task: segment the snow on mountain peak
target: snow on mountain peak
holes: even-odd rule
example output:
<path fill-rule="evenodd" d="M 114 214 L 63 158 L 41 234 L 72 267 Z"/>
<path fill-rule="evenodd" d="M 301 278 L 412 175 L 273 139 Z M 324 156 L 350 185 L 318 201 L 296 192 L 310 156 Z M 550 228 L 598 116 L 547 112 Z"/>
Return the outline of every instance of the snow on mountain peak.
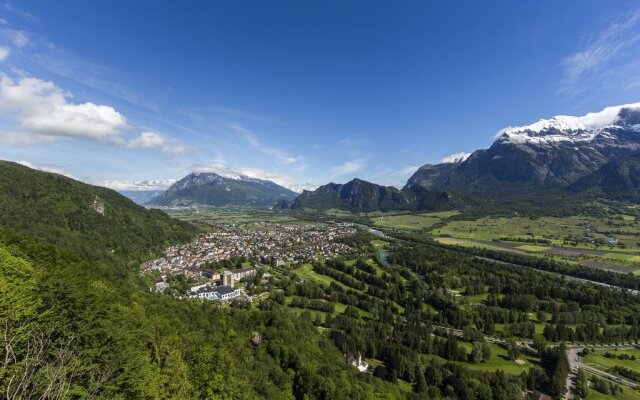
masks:
<path fill-rule="evenodd" d="M 620 121 L 620 112 L 624 109 L 640 110 L 640 103 L 633 103 L 624 105 L 608 107 L 598 112 L 589 113 L 583 116 L 575 116 L 561 115 L 555 116 L 549 119 L 542 119 L 537 122 L 530 125 L 515 127 L 508 127 L 500 130 L 496 135 L 496 139 L 516 143 L 530 142 L 537 143 L 545 143 L 566 141 L 577 142 L 584 142 L 593 140 L 603 129 L 617 125 Z"/>
<path fill-rule="evenodd" d="M 472 154 L 470 153 L 462 152 L 458 152 L 445 157 L 439 162 L 444 163 L 459 163 L 464 161 Z"/>

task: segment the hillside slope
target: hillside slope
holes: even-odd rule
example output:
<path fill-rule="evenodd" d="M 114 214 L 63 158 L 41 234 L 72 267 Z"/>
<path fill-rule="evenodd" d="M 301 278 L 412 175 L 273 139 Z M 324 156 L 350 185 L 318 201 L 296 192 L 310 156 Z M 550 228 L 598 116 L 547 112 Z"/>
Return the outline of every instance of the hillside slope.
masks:
<path fill-rule="evenodd" d="M 15 163 L 0 160 L 0 227 L 40 238 L 58 246 L 78 251 L 85 256 L 90 258 L 106 254 L 121 260 L 141 259 L 150 256 L 169 243 L 188 240 L 197 232 L 194 226 L 171 218 L 163 212 L 156 210 L 148 210 L 112 190 L 87 184 L 56 174 L 38 171 Z"/>
<path fill-rule="evenodd" d="M 241 176 L 237 178 L 227 178 L 214 173 L 192 173 L 174 184 L 162 194 L 148 202 L 153 205 L 174 206 L 197 204 L 216 206 L 271 206 L 280 200 L 292 200 L 297 194 L 288 189 L 269 181 Z"/>

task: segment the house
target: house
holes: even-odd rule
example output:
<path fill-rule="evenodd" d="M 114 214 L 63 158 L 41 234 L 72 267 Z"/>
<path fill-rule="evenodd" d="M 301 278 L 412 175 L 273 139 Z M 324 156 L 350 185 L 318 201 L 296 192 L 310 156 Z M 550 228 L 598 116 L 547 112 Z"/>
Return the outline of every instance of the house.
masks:
<path fill-rule="evenodd" d="M 608 237 L 606 238 L 605 239 L 605 243 L 611 245 L 617 245 L 619 240 L 613 237 Z"/>
<path fill-rule="evenodd" d="M 361 372 L 363 373 L 367 371 L 369 367 L 368 363 L 363 360 L 360 352 L 356 352 L 351 354 L 347 356 L 347 364 L 351 365 L 355 367 Z"/>
<path fill-rule="evenodd" d="M 240 289 L 234 289 L 233 287 L 227 286 L 219 286 L 213 289 L 213 290 L 219 300 L 229 300 L 238 297 L 241 293 Z"/>
<path fill-rule="evenodd" d="M 530 398 L 532 400 L 553 400 L 552 397 L 546 394 L 540 392 L 536 390 L 535 389 L 532 393 L 531 391 Z"/>
<path fill-rule="evenodd" d="M 206 287 L 209 286 L 209 283 L 202 283 L 190 287 L 189 290 L 191 292 L 197 292 L 201 289 Z"/>
<path fill-rule="evenodd" d="M 222 285 L 234 287 L 235 282 L 245 277 L 253 275 L 257 272 L 255 268 L 246 268 L 242 269 L 238 269 L 227 271 L 222 272 Z"/>
<path fill-rule="evenodd" d="M 156 292 L 160 292 L 161 293 L 163 292 L 171 286 L 166 282 L 162 281 L 155 283 L 155 288 Z"/>

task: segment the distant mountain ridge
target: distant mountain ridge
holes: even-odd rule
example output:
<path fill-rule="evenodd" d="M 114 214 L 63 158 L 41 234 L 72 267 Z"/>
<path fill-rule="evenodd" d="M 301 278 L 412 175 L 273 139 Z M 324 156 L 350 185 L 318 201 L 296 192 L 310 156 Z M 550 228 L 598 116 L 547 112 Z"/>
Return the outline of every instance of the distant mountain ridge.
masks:
<path fill-rule="evenodd" d="M 306 190 L 295 199 L 290 207 L 294 209 L 300 209 L 309 208 L 323 210 L 335 208 L 357 212 L 404 210 L 414 211 L 421 210 L 450 210 L 464 205 L 461 199 L 449 193 L 443 192 L 431 191 L 421 188 L 411 189 L 402 191 L 394 187 L 379 185 L 356 178 L 344 184 L 329 183 L 320 187 L 313 191 Z"/>
<path fill-rule="evenodd" d="M 118 190 L 119 193 L 134 201 L 137 204 L 141 205 L 145 204 L 154 198 L 160 195 L 165 191 L 161 190 Z"/>
<path fill-rule="evenodd" d="M 149 205 L 177 206 L 198 204 L 216 206 L 272 206 L 280 200 L 293 200 L 298 194 L 271 181 L 242 176 L 231 178 L 222 176 L 215 173 L 192 173 L 175 183 L 163 193 L 149 201 Z"/>
<path fill-rule="evenodd" d="M 434 190 L 443 190 L 489 197 L 500 196 L 507 192 L 519 192 L 548 187 L 565 187 L 594 172 L 613 159 L 623 159 L 640 149 L 640 103 L 605 108 L 601 111 L 580 117 L 568 116 L 556 116 L 550 119 L 544 119 L 527 126 L 506 128 L 500 131 L 495 141 L 489 148 L 475 151 L 467 158 L 456 162 L 422 166 L 411 176 L 403 189 L 419 186 Z"/>

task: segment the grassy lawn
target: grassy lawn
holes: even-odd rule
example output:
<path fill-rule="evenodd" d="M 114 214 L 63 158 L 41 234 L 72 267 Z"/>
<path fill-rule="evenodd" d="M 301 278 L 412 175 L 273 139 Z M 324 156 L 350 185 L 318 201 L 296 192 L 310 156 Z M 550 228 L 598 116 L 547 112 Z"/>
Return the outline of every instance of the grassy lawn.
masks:
<path fill-rule="evenodd" d="M 617 396 L 607 395 L 603 394 L 592 389 L 588 395 L 585 400 L 640 400 L 640 393 L 627 388 L 625 388 L 623 393 Z"/>
<path fill-rule="evenodd" d="M 617 365 L 640 372 L 640 349 L 626 350 L 612 350 L 599 350 L 586 356 L 583 361 L 588 364 L 592 364 L 597 367 L 598 366 L 606 369 L 611 368 Z M 614 358 L 608 358 L 603 355 L 607 352 L 615 354 L 622 354 L 633 355 L 638 358 L 634 361 L 630 360 L 622 360 Z"/>
<path fill-rule="evenodd" d="M 323 285 L 329 285 L 333 282 L 346 289 L 350 289 L 350 288 L 328 276 L 322 275 L 314 272 L 311 264 L 301 264 L 301 266 L 291 271 L 301 278 L 310 280 Z"/>
<path fill-rule="evenodd" d="M 317 317 L 315 316 L 319 315 L 321 320 L 324 322 L 328 313 L 321 311 L 304 309 L 302 308 L 288 306 L 290 310 L 292 310 L 296 315 L 300 316 L 303 312 L 308 311 L 311 315 L 311 319 L 312 321 Z"/>
<path fill-rule="evenodd" d="M 615 396 L 602 394 L 603 393 L 598 392 L 592 388 L 591 389 L 588 396 L 584 400 L 640 400 L 640 394 L 639 392 L 623 386 L 623 393 L 619 395 Z M 587 373 L 587 378 L 591 378 L 591 374 Z"/>
<path fill-rule="evenodd" d="M 488 362 L 478 363 L 477 364 L 466 362 L 455 362 L 467 367 L 472 370 L 494 372 L 498 370 L 502 370 L 506 373 L 514 375 L 518 375 L 527 370 L 538 363 L 538 360 L 532 357 L 523 355 L 519 358 L 526 362 L 522 365 L 517 364 L 516 361 L 508 360 L 506 356 L 508 351 L 494 344 L 490 344 L 491 348 L 491 356 Z M 436 355 L 427 354 L 420 356 L 426 359 L 434 359 L 443 362 L 443 363 L 448 361 Z M 459 342 L 459 345 L 465 348 L 469 353 L 472 347 L 472 343 L 463 342 Z"/>
<path fill-rule="evenodd" d="M 285 304 L 291 309 L 299 315 L 306 310 L 312 314 L 312 318 L 315 318 L 315 314 L 320 314 L 323 322 L 327 314 L 327 312 L 308 309 L 290 306 L 293 296 L 285 296 Z M 346 310 L 347 306 L 346 304 L 338 302 L 334 302 L 334 315 L 342 313 Z M 357 308 L 360 317 L 370 317 L 370 312 Z"/>

